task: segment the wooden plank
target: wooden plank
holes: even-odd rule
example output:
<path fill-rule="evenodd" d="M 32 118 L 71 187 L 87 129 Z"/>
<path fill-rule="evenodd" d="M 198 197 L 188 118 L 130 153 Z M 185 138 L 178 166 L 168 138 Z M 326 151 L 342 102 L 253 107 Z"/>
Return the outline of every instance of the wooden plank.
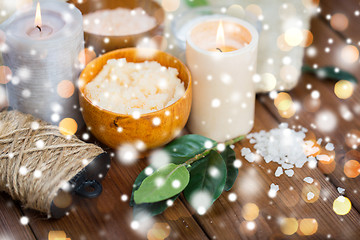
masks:
<path fill-rule="evenodd" d="M 311 124 L 316 123 L 316 118 L 321 111 L 330 110 L 334 115 L 338 122 L 335 129 L 330 132 L 325 132 L 320 129 L 311 129 L 319 137 L 330 137 L 331 141 L 336 147 L 336 168 L 328 176 L 335 186 L 347 189 L 346 194 L 351 200 L 356 209 L 360 210 L 360 197 L 358 193 L 360 184 L 360 177 L 354 178 L 347 178 L 344 173 L 344 155 L 352 149 L 346 145 L 347 134 L 353 130 L 360 130 L 360 111 L 359 113 L 360 99 L 359 86 L 355 86 L 354 94 L 351 98 L 344 100 L 338 99 L 334 93 L 334 82 L 328 81 L 322 81 L 313 76 L 305 74 L 301 78 L 299 84 L 290 94 L 295 102 L 301 103 L 302 108 L 300 108 L 295 117 L 288 119 L 281 118 L 271 99 L 266 96 L 261 96 L 261 100 L 279 121 L 285 121 L 293 125 L 301 125 L 310 129 Z M 312 23 L 312 31 L 314 35 L 314 47 L 320 50 L 315 58 L 305 58 L 305 63 L 311 65 L 317 63 L 319 67 L 329 65 L 337 66 L 350 72 L 360 79 L 359 63 L 358 61 L 353 64 L 347 64 L 340 60 L 336 50 L 345 45 L 344 41 L 337 35 L 322 21 L 314 19 Z M 306 106 L 306 101 L 310 99 L 310 95 L 313 90 L 318 90 L 320 93 L 320 98 L 321 106 L 317 112 L 311 112 Z M 323 47 L 329 38 L 333 39 L 332 49 L 329 53 L 323 52 Z M 349 119 L 344 118 L 344 114 L 340 109 L 347 109 L 353 117 Z M 312 85 L 311 91 L 306 88 L 307 83 Z M 359 157 L 354 159 L 360 161 Z M 326 172 L 329 169 L 322 169 Z"/>
<path fill-rule="evenodd" d="M 251 147 L 247 139 L 241 142 L 235 148 L 238 158 L 242 160 L 243 165 L 240 169 L 238 178 L 233 189 L 229 193 L 225 193 L 219 198 L 205 215 L 201 216 L 195 215 L 195 217 L 212 239 L 296 239 L 300 237 L 297 233 L 287 237 L 280 230 L 280 224 L 282 218 L 295 218 L 299 220 L 305 218 L 315 218 L 318 224 L 318 229 L 315 234 L 309 236 L 309 239 L 324 239 L 329 236 L 333 239 L 355 239 L 360 236 L 360 221 L 359 223 L 360 216 L 358 212 L 353 209 L 345 216 L 340 216 L 336 215 L 332 208 L 333 201 L 339 196 L 336 189 L 325 177 L 318 169 L 310 169 L 306 166 L 300 169 L 295 169 L 295 175 L 291 178 L 284 175 L 277 178 L 273 175 L 278 165 L 274 163 L 267 164 L 262 160 L 256 163 L 249 163 L 240 156 L 241 147 Z M 256 107 L 256 115 L 254 131 L 267 130 L 277 127 L 278 123 L 258 101 Z M 307 184 L 302 180 L 308 176 L 314 178 L 321 190 L 318 200 L 313 203 L 306 203 L 302 194 L 303 189 Z M 256 231 L 251 231 L 246 228 L 246 222 L 242 214 L 242 207 L 249 202 L 254 203 L 260 208 L 260 214 L 258 218 L 254 220 Z M 271 183 L 279 184 L 280 189 L 276 197 L 272 199 L 268 197 L 268 193 Z M 234 192 L 237 196 L 236 202 L 229 202 L 228 195 Z"/>
<path fill-rule="evenodd" d="M 20 219 L 23 215 L 20 210 L 18 205 L 7 195 L 1 192 L 0 199 L 0 239 L 8 240 L 13 239 L 36 239 L 32 231 L 28 225 L 23 226 L 20 222 Z"/>
<path fill-rule="evenodd" d="M 132 185 L 136 177 L 147 164 L 142 160 L 131 166 L 120 165 L 115 159 L 112 159 L 112 166 L 108 175 L 103 182 L 103 192 L 97 199 L 83 199 L 79 200 L 70 215 L 58 220 L 47 220 L 42 216 L 32 211 L 26 211 L 30 218 L 30 224 L 38 239 L 47 239 L 48 232 L 57 230 L 63 231 L 72 239 L 142 239 L 146 238 L 147 232 L 147 227 L 141 225 L 139 230 L 133 230 L 130 226 L 132 219 L 132 209 L 129 205 L 129 201 L 123 202 L 120 197 L 125 193 L 128 197 L 131 195 Z M 170 228 L 170 239 L 176 238 L 182 236 L 186 236 L 190 239 L 207 239 L 206 235 L 195 221 L 181 201 L 176 201 L 174 205 L 164 214 L 154 218 L 150 225 L 156 222 L 169 224 Z"/>

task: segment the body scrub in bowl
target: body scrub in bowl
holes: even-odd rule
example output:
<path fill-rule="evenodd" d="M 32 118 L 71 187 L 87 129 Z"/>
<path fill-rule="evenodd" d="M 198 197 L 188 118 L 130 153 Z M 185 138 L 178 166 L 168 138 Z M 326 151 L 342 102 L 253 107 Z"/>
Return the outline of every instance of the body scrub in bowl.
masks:
<path fill-rule="evenodd" d="M 163 67 L 156 61 L 137 63 L 127 62 L 125 58 L 108 60 L 106 64 L 98 75 L 89 83 L 85 86 L 85 95 L 93 104 L 110 111 L 122 114 L 130 114 L 134 116 L 141 114 L 157 111 L 162 109 L 172 104 L 184 95 L 185 91 L 184 84 L 177 76 L 179 74 L 177 68 Z"/>
<path fill-rule="evenodd" d="M 110 52 L 89 63 L 81 74 L 79 82 L 80 98 L 80 104 L 85 122 L 95 137 L 105 144 L 113 148 L 117 148 L 122 144 L 132 144 L 144 146 L 149 149 L 161 146 L 169 142 L 177 136 L 186 124 L 190 113 L 192 97 L 192 86 L 190 73 L 186 66 L 179 60 L 171 55 L 164 52 L 151 49 L 128 48 Z"/>
<path fill-rule="evenodd" d="M 128 35 L 137 34 L 148 31 L 156 26 L 156 19 L 146 13 L 144 9 L 140 8 L 133 9 L 121 8 L 114 9 L 109 9 L 99 10 L 85 15 L 83 20 L 84 26 L 84 31 L 95 34 L 107 36 L 124 36 Z"/>
<path fill-rule="evenodd" d="M 162 36 L 165 13 L 162 7 L 154 0 L 131 0 L 127 1 L 121 0 L 88 0 L 84 1 L 68 0 L 74 4 L 84 15 L 84 32 L 85 46 L 94 50 L 97 55 L 121 48 L 135 47 L 142 43 L 143 38 L 147 38 L 151 39 L 156 36 Z"/>

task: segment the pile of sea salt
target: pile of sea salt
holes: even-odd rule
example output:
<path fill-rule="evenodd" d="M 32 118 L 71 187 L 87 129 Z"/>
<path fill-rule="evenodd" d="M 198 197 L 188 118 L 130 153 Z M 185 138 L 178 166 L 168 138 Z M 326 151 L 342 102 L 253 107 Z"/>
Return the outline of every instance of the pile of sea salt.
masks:
<path fill-rule="evenodd" d="M 314 142 L 305 140 L 307 129 L 303 128 L 298 131 L 288 128 L 288 123 L 281 123 L 278 128 L 273 129 L 268 132 L 263 130 L 257 133 L 250 133 L 247 137 L 256 150 L 256 153 L 251 152 L 250 148 L 243 148 L 241 151 L 242 156 L 249 162 L 254 162 L 258 156 L 257 154 L 261 155 L 266 163 L 274 162 L 279 165 L 275 172 L 275 176 L 278 177 L 284 173 L 289 177 L 293 177 L 295 168 L 302 168 L 307 163 L 310 168 L 316 168 L 318 160 L 325 161 L 329 161 L 331 160 L 329 156 L 325 154 L 318 154 L 320 149 Z M 334 145 L 328 142 L 325 147 L 326 150 L 330 151 L 334 150 Z M 270 191 L 274 191 L 276 193 L 279 189 L 277 185 L 272 184 Z M 303 180 L 308 183 L 312 183 L 313 179 L 311 177 L 307 177 Z M 319 146 L 322 141 L 321 137 L 317 142 Z"/>

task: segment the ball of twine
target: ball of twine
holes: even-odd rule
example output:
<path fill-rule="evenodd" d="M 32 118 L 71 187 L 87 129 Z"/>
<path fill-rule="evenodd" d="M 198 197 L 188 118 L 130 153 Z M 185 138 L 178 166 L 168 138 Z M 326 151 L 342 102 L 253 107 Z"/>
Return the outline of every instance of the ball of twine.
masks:
<path fill-rule="evenodd" d="M 101 148 L 95 145 L 86 143 L 73 136 L 65 136 L 59 132 L 59 127 L 51 125 L 28 114 L 24 114 L 17 111 L 4 111 L 0 113 L 0 191 L 6 191 L 13 199 L 21 201 L 24 207 L 34 209 L 45 213 L 50 214 L 50 206 L 59 189 L 85 167 L 84 161 L 90 163 L 95 157 L 104 152 Z"/>

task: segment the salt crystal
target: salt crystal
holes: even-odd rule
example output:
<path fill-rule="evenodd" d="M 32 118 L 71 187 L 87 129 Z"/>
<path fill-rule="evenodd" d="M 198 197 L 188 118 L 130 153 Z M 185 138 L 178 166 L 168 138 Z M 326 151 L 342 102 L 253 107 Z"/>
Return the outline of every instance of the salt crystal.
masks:
<path fill-rule="evenodd" d="M 272 156 L 268 155 L 264 157 L 265 162 L 268 163 L 272 161 L 273 160 Z"/>
<path fill-rule="evenodd" d="M 328 155 L 322 154 L 323 155 L 319 155 L 315 157 L 320 161 L 330 162 L 331 159 L 330 158 Z"/>
<path fill-rule="evenodd" d="M 301 158 L 303 159 L 299 159 L 299 160 L 295 162 L 295 167 L 298 168 L 302 168 L 305 163 L 306 163 L 307 159 L 305 158 Z"/>
<path fill-rule="evenodd" d="M 270 185 L 270 191 L 269 189 L 268 195 L 269 197 L 274 198 L 279 190 L 279 186 L 273 183 Z"/>
<path fill-rule="evenodd" d="M 285 170 L 285 174 L 290 177 L 292 177 L 294 174 L 294 170 L 290 169 L 291 170 Z"/>
<path fill-rule="evenodd" d="M 242 148 L 241 153 L 242 156 L 244 156 L 252 152 L 251 151 L 249 148 Z"/>
<path fill-rule="evenodd" d="M 309 177 L 305 177 L 304 180 L 306 182 L 310 184 L 313 183 L 314 179 L 313 181 L 313 178 Z"/>
<path fill-rule="evenodd" d="M 345 189 L 340 187 L 338 187 L 337 190 L 340 194 L 344 194 L 345 193 Z"/>
<path fill-rule="evenodd" d="M 307 200 L 310 200 L 314 198 L 315 194 L 311 192 L 308 192 L 307 195 Z"/>
<path fill-rule="evenodd" d="M 287 169 L 293 168 L 294 166 L 292 164 L 284 163 L 282 164 L 282 168 Z"/>
<path fill-rule="evenodd" d="M 247 137 L 255 149 L 257 154 L 251 153 L 250 148 L 243 148 L 240 153 L 250 162 L 256 161 L 260 154 L 266 163 L 274 162 L 278 164 L 278 166 L 275 172 L 275 176 L 278 177 L 284 173 L 291 178 L 295 173 L 293 167 L 302 168 L 306 162 L 310 168 L 317 168 L 317 160 L 328 161 L 332 159 L 327 155 L 323 154 L 319 156 L 320 146 L 323 140 L 319 138 L 317 141 L 305 140 L 307 129 L 300 126 L 297 126 L 293 129 L 290 129 L 288 123 L 281 123 L 278 128 L 274 128 L 267 132 L 263 130 L 259 132 L 249 134 Z M 315 181 L 309 177 L 305 177 L 304 181 L 311 184 Z M 332 149 L 333 145 L 327 145 L 327 149 Z M 295 131 L 294 129 L 301 129 L 299 131 Z"/>
<path fill-rule="evenodd" d="M 275 172 L 275 176 L 278 177 L 283 174 L 283 170 L 282 167 L 278 167 L 276 171 Z"/>
<path fill-rule="evenodd" d="M 245 159 L 249 162 L 254 162 L 256 157 L 254 153 L 251 152 L 245 155 Z"/>
<path fill-rule="evenodd" d="M 333 151 L 334 149 L 334 145 L 331 143 L 327 143 L 325 147 L 326 150 L 329 151 Z"/>

